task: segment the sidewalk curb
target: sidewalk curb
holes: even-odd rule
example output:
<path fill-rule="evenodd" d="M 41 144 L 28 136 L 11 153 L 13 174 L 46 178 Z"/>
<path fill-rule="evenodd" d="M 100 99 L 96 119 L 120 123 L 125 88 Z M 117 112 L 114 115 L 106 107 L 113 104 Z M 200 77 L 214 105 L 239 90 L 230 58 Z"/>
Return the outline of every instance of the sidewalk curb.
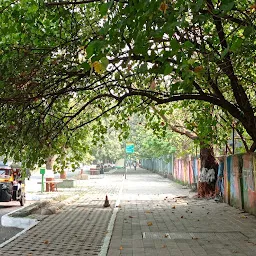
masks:
<path fill-rule="evenodd" d="M 7 244 L 14 240 L 21 235 L 26 232 L 33 227 L 39 223 L 40 222 L 36 219 L 27 218 L 21 217 L 10 217 L 9 215 L 14 213 L 20 210 L 21 209 L 17 209 L 17 210 L 11 212 L 7 214 L 2 216 L 1 221 L 2 226 L 9 227 L 13 227 L 22 228 L 23 230 L 1 244 L 0 243 L 0 248 L 4 247 Z M 23 208 L 25 208 L 24 206 Z"/>
<path fill-rule="evenodd" d="M 121 199 L 121 197 L 124 185 L 124 180 L 125 182 L 124 176 L 123 178 L 121 188 L 120 187 L 118 198 L 115 204 L 111 218 L 109 222 L 107 230 L 107 234 L 106 235 L 102 246 L 100 251 L 99 256 L 106 256 L 108 252 L 109 246 L 113 232 L 113 230 L 115 222 L 119 208 L 118 206 L 119 206 Z"/>
<path fill-rule="evenodd" d="M 52 200 L 44 200 L 42 201 L 36 202 L 32 204 L 15 210 L 6 214 L 1 217 L 1 225 L 7 227 L 14 227 L 24 229 L 26 229 L 37 224 L 39 220 L 29 217 L 33 211 L 34 211 L 40 208 L 41 206 L 46 204 Z M 70 197 L 65 200 L 64 199 L 61 203 L 71 204 L 72 203 L 80 197 L 76 195 Z M 21 212 L 21 216 L 15 216 L 15 212 L 16 214 L 17 212 Z M 24 216 L 22 216 L 22 211 L 25 211 L 23 212 Z M 13 215 L 14 213 L 14 216 L 10 216 Z M 26 209 L 26 211 L 23 210 Z"/>
<path fill-rule="evenodd" d="M 23 208 L 16 209 L 16 210 L 6 214 L 1 217 L 1 225 L 7 227 L 15 227 L 25 229 L 38 222 L 36 219 L 29 218 L 23 217 L 15 217 L 9 216 L 21 210 L 27 208 L 25 207 L 21 207 Z M 37 206 L 35 202 L 34 204 L 30 205 L 30 209 L 29 212 L 39 207 Z M 28 205 L 27 207 L 29 207 Z M 32 206 L 34 207 L 31 207 Z"/>
<path fill-rule="evenodd" d="M 40 222 L 38 221 L 34 222 L 36 223 L 31 224 L 31 225 L 20 232 L 18 233 L 14 236 L 7 240 L 1 244 L 0 243 L 0 248 L 2 248 L 6 245 L 11 242 L 24 233 L 25 233 L 29 230 L 35 226 Z"/>
<path fill-rule="evenodd" d="M 1 244 L 0 243 L 0 248 L 2 248 L 6 245 L 14 240 L 21 235 L 25 233 L 36 225 L 41 221 L 39 220 L 28 217 L 13 217 L 9 216 L 11 215 L 26 208 L 28 208 L 28 214 L 39 208 L 39 202 L 36 202 L 32 204 L 31 205 L 20 208 L 6 214 L 1 217 L 1 225 L 7 227 L 14 227 L 24 229 L 18 233 L 14 236 L 7 240 Z M 76 195 L 70 197 L 63 201 L 67 203 L 67 204 L 71 204 L 79 198 L 79 197 L 80 196 Z M 47 202 L 42 200 L 41 204 L 45 204 Z"/>

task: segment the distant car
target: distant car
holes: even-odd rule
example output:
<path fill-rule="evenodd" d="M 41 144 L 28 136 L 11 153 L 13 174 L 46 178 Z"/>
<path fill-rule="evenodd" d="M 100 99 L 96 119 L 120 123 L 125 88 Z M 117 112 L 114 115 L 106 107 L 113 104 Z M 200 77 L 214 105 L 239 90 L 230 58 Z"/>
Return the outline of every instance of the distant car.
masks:
<path fill-rule="evenodd" d="M 104 166 L 104 168 L 113 168 L 115 165 L 111 163 L 105 163 Z"/>

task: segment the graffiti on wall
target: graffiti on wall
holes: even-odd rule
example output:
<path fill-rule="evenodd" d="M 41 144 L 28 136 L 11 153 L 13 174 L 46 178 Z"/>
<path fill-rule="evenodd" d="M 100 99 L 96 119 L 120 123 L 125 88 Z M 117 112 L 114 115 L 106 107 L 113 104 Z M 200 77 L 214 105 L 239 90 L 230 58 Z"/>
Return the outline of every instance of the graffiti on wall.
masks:
<path fill-rule="evenodd" d="M 199 178 L 200 183 L 201 182 L 205 182 L 209 183 L 215 181 L 215 173 L 214 169 L 212 169 L 202 168 Z"/>
<path fill-rule="evenodd" d="M 255 191 L 254 180 L 254 174 L 252 169 L 248 169 L 247 172 L 248 177 L 247 175 L 248 190 L 249 188 L 251 191 Z"/>

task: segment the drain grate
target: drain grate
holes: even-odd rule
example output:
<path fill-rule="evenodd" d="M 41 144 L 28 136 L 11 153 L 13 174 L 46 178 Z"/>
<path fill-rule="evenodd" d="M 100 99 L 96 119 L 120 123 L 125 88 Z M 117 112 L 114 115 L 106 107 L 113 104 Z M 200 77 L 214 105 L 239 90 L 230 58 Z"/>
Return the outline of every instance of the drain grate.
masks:
<path fill-rule="evenodd" d="M 238 231 L 234 231 L 236 232 L 192 232 L 194 233 L 182 232 L 167 233 L 157 232 L 143 232 L 142 234 L 142 238 L 145 239 L 195 239 L 202 239 L 221 240 L 235 240 L 248 239 L 245 235 Z"/>

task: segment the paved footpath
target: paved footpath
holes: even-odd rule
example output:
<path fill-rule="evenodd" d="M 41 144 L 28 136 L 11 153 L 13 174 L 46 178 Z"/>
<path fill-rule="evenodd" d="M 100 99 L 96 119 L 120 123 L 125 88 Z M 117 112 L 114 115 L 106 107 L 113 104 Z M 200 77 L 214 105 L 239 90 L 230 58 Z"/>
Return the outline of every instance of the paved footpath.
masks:
<path fill-rule="evenodd" d="M 212 200 L 200 200 L 193 198 L 194 194 L 183 188 L 182 186 L 160 176 L 138 168 L 138 171 L 128 170 L 127 179 L 123 179 L 123 174 L 118 172 L 106 175 L 104 179 L 89 180 L 86 194 L 73 204 L 66 207 L 59 212 L 44 219 L 39 224 L 0 249 L 0 255 L 43 256 L 58 255 L 62 256 L 91 255 L 114 256 L 118 255 L 135 256 L 167 255 L 180 256 L 217 256 L 221 255 L 250 256 L 256 256 L 256 218 L 239 210 L 222 203 L 217 203 Z M 112 208 L 102 208 L 106 193 L 109 197 Z"/>
<path fill-rule="evenodd" d="M 107 232 L 108 225 L 112 215 L 114 205 L 119 193 L 123 178 L 123 174 L 115 174 L 103 179 L 94 179 L 90 180 L 86 183 L 87 187 L 83 190 L 79 188 L 77 192 L 79 195 L 83 191 L 87 193 L 77 201 L 63 208 L 57 214 L 51 215 L 44 219 L 38 224 L 17 238 L 0 249 L 0 255 L 9 256 L 17 255 L 24 256 L 54 256 L 97 255 L 100 253 L 103 242 Z M 108 195 L 112 206 L 111 208 L 103 208 L 106 193 Z"/>
<path fill-rule="evenodd" d="M 115 224 L 109 249 L 108 256 L 124 255 L 129 256 L 153 256 L 157 255 L 162 256 L 168 255 L 175 256 L 219 256 L 223 255 L 246 256 L 256 256 L 256 218 L 224 203 L 217 203 L 213 200 L 199 200 L 192 197 L 196 194 L 189 192 L 189 189 L 183 189 L 181 185 L 175 183 L 156 175 L 140 169 L 137 174 L 135 171 L 128 173 L 124 186 L 121 203 Z"/>

